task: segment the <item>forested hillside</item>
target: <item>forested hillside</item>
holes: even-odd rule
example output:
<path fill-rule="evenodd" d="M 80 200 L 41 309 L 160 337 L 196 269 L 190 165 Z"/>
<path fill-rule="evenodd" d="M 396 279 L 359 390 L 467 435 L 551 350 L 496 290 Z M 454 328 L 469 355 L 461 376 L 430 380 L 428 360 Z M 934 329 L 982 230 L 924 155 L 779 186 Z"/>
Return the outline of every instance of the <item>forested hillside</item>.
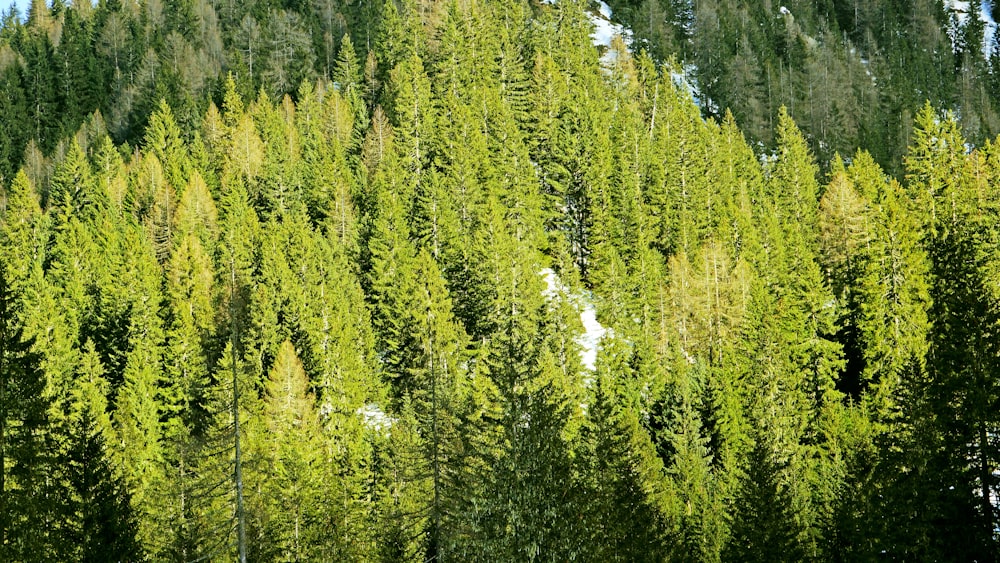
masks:
<path fill-rule="evenodd" d="M 579 1 L 480 0 L 341 2 L 158 0 L 67 4 L 59 0 L 4 19 L 0 40 L 0 561 L 610 561 L 997 560 L 1000 437 L 1000 145 L 990 143 L 992 96 L 983 93 L 979 128 L 969 137 L 971 113 L 955 102 L 955 77 L 882 46 L 910 79 L 855 98 L 832 93 L 835 80 L 807 79 L 837 101 L 878 98 L 878 109 L 855 114 L 857 129 L 841 137 L 817 136 L 815 127 L 848 123 L 802 110 L 818 93 L 770 97 L 756 109 L 715 92 L 741 84 L 731 68 L 700 59 L 685 79 L 677 62 L 712 56 L 677 28 L 655 40 L 623 5 L 614 13 L 634 25 L 635 41 L 596 48 L 591 36 L 598 7 Z M 839 2 L 792 2 L 775 25 L 828 25 L 850 21 Z M 896 29 L 859 6 L 854 26 L 831 43 Z M 731 17 L 752 12 L 707 0 L 694 7 Z M 988 93 L 990 70 L 968 82 Z M 802 66 L 784 70 L 803 81 Z"/>
<path fill-rule="evenodd" d="M 858 147 L 866 147 L 883 167 L 900 177 L 916 110 L 928 99 L 935 106 L 954 110 L 964 136 L 977 145 L 1000 133 L 1000 51 L 997 41 L 994 0 L 765 0 L 610 0 L 616 17 L 634 29 L 636 41 L 658 59 L 681 62 L 699 84 L 699 100 L 706 114 L 720 119 L 729 107 L 752 144 L 771 150 L 775 147 L 776 113 L 782 105 L 790 109 L 824 168 L 835 153 L 850 154 Z"/>

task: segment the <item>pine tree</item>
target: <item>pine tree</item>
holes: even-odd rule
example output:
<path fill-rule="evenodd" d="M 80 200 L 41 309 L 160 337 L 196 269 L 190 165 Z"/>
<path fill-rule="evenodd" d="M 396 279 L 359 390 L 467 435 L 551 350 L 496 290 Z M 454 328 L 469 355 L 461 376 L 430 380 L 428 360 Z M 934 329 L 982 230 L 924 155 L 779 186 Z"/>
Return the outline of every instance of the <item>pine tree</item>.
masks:
<path fill-rule="evenodd" d="M 578 458 L 582 494 L 588 500 L 584 505 L 586 540 L 583 553 L 585 557 L 604 561 L 658 561 L 666 556 L 667 523 L 662 504 L 667 494 L 664 488 L 665 470 L 642 420 L 639 384 L 631 364 L 636 358 L 622 341 L 602 342 L 597 375 L 593 383 L 592 398 L 586 409 L 587 417 L 580 431 Z"/>
<path fill-rule="evenodd" d="M 322 465 L 325 477 L 323 484 L 329 504 L 323 512 L 322 526 L 336 531 L 322 546 L 327 550 L 322 557 L 333 559 L 368 558 L 375 536 L 368 519 L 374 500 L 366 490 L 369 479 L 366 466 L 370 461 L 370 443 L 365 440 L 366 431 L 361 414 L 374 405 L 385 405 L 386 392 L 377 363 L 372 326 L 360 284 L 346 250 L 319 232 L 311 232 L 308 240 L 294 243 L 302 250 L 292 257 L 291 268 L 300 275 L 303 293 L 294 297 L 290 308 L 291 316 L 298 319 L 297 331 L 301 358 L 311 378 L 318 402 L 319 421 L 322 426 Z"/>
<path fill-rule="evenodd" d="M 787 483 L 785 468 L 775 459 L 775 455 L 764 436 L 757 440 L 746 461 L 746 465 L 732 516 L 731 537 L 724 553 L 725 561 L 801 561 L 807 556 L 799 542 L 800 531 L 791 491 Z"/>
<path fill-rule="evenodd" d="M 309 381 L 291 343 L 286 340 L 279 349 L 265 385 L 263 409 L 256 430 L 258 443 L 255 447 L 261 455 L 261 472 L 255 487 L 266 523 L 263 532 L 280 559 L 294 561 L 312 559 L 324 551 L 321 546 L 330 539 L 321 525 L 324 506 L 324 469 L 320 462 L 319 421 L 315 408 L 315 399 L 309 391 Z"/>
<path fill-rule="evenodd" d="M 6 264 L 0 270 L 0 363 L 0 449 L 0 501 L 3 505 L 0 515 L 0 547 L 6 560 L 39 561 L 60 555 L 58 540 L 52 537 L 53 511 L 49 481 L 56 462 L 49 451 L 47 409 L 44 374 L 40 368 L 41 356 L 32 349 L 33 341 L 25 339 L 18 315 L 16 298 L 7 284 Z"/>
<path fill-rule="evenodd" d="M 88 345 L 81 360 L 73 395 L 68 430 L 71 434 L 68 455 L 60 466 L 61 477 L 67 481 L 70 493 L 60 515 L 67 529 L 63 539 L 70 547 L 73 559 L 91 562 L 105 561 L 109 557 L 121 561 L 140 560 L 145 556 L 137 540 L 138 522 L 131 505 L 128 491 L 121 477 L 112 464 L 106 442 L 112 435 L 111 421 L 107 413 L 108 382 L 103 378 L 102 367 L 92 344 Z"/>
<path fill-rule="evenodd" d="M 814 242 L 813 235 L 816 231 L 816 212 L 819 199 L 818 170 L 805 140 L 786 109 L 782 107 L 778 115 L 777 133 L 778 155 L 772 174 L 772 182 L 776 192 L 776 203 L 783 219 L 791 225 L 797 225 L 805 234 L 806 244 L 811 246 Z"/>

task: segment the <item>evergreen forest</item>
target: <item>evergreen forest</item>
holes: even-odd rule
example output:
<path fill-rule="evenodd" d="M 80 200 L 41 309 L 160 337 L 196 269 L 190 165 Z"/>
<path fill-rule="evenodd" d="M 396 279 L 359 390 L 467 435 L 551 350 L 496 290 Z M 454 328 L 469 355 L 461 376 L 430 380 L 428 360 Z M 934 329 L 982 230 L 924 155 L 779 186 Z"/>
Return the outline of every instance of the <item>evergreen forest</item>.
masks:
<path fill-rule="evenodd" d="M 11 7 L 0 20 L 0 562 L 198 562 L 202 561 L 567 562 L 1000 561 L 1000 131 L 1000 50 L 989 0 L 762 0 L 424 0 L 34 0 L 24 15 Z M 599 42 L 600 28 L 622 31 Z"/>

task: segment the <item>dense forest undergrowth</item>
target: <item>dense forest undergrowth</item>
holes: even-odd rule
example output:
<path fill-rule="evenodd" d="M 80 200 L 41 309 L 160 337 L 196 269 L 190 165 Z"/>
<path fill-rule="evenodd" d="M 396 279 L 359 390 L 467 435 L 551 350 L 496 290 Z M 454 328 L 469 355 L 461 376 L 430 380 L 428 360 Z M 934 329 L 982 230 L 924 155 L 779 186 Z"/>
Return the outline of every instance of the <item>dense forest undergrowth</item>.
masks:
<path fill-rule="evenodd" d="M 593 47 L 591 6 L 572 0 L 544 3 L 509 0 L 381 3 L 147 1 L 33 5 L 25 23 L 11 14 L 0 32 L 0 561 L 609 561 L 996 560 L 1000 447 L 1000 148 L 986 138 L 966 141 L 967 116 L 914 101 L 903 153 L 851 151 L 827 156 L 782 106 L 766 110 L 768 131 L 695 103 L 688 83 L 648 45 Z"/>

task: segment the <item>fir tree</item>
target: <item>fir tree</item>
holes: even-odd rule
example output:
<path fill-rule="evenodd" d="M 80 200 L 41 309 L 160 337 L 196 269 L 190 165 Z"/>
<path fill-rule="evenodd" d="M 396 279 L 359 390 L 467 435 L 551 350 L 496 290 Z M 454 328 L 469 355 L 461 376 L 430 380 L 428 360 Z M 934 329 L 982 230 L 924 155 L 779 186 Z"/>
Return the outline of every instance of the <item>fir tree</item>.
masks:
<path fill-rule="evenodd" d="M 6 264 L 0 271 L 0 363 L 0 395 L 0 493 L 3 505 L 0 518 L 1 549 L 8 560 L 37 561 L 60 556 L 60 545 L 51 538 L 55 507 L 49 499 L 52 492 L 49 483 L 57 460 L 50 458 L 52 442 L 45 437 L 49 434 L 44 374 L 40 368 L 41 356 L 32 349 L 33 342 L 24 338 L 23 328 L 18 318 L 16 297 L 7 284 Z"/>

